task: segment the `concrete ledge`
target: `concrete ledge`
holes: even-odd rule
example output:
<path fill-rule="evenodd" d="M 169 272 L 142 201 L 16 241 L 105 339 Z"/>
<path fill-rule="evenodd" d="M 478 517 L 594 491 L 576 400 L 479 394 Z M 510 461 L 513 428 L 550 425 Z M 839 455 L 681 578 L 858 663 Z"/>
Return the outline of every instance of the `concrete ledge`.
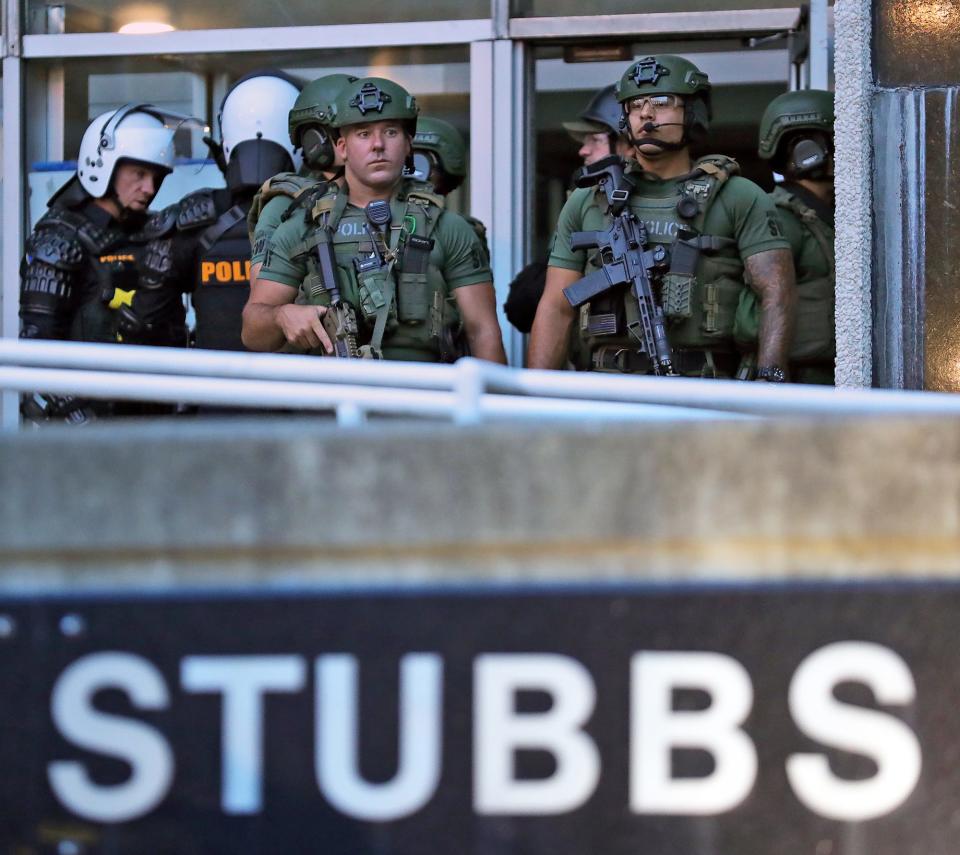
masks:
<path fill-rule="evenodd" d="M 960 572 L 960 432 L 957 420 L 945 418 L 577 427 L 542 429 L 492 425 L 476 429 L 399 424 L 346 432 L 314 420 L 175 423 L 50 430 L 0 438 L 0 586 L 8 592 L 99 587 L 136 587 L 449 582 L 477 580 L 759 579 L 954 575 Z"/>

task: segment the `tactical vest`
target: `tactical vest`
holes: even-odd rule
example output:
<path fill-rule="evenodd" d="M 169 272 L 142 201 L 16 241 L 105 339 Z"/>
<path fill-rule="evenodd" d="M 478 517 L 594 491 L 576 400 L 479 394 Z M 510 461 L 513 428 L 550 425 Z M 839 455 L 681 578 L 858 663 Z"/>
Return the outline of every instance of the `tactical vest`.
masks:
<path fill-rule="evenodd" d="M 319 183 L 327 183 L 323 177 L 302 176 L 297 173 L 288 172 L 278 174 L 265 181 L 253 198 L 247 216 L 248 242 L 253 244 L 256 227 L 263 209 L 273 199 L 281 196 L 296 200 L 305 192 Z"/>
<path fill-rule="evenodd" d="M 734 239 L 703 234 L 705 218 L 726 181 L 740 171 L 737 163 L 729 158 L 716 154 L 698 159 L 691 172 L 681 183 L 679 196 L 656 197 L 643 195 L 642 178 L 628 203 L 635 216 L 648 225 L 648 244 L 661 244 L 669 249 L 669 267 L 652 278 L 664 311 L 669 342 L 673 350 L 730 352 L 737 305 L 745 288 L 743 265 Z M 619 370 L 642 370 L 643 358 L 634 364 L 614 363 L 607 357 L 636 353 L 638 343 L 627 333 L 630 326 L 640 322 L 637 305 L 628 286 L 622 286 L 580 307 L 578 341 L 572 349 L 578 369 L 613 367 Z M 587 273 L 602 266 L 596 249 L 588 255 Z M 604 211 L 607 204 L 603 189 L 597 188 L 596 204 Z M 682 213 L 678 208 L 678 200 L 689 199 Z"/>
<path fill-rule="evenodd" d="M 835 291 L 836 285 L 834 239 L 833 229 L 795 195 L 778 186 L 771 195 L 778 208 L 795 216 L 811 236 L 820 252 L 827 271 L 825 275 L 817 275 L 811 271 L 798 271 L 796 319 L 793 341 L 789 355 L 790 360 L 796 362 L 834 361 L 835 357 Z"/>
<path fill-rule="evenodd" d="M 302 244 L 294 249 L 293 256 L 305 260 L 309 272 L 299 290 L 297 303 L 328 306 L 331 301 L 328 283 L 323 282 L 314 249 L 321 243 L 332 242 L 336 256 L 341 298 L 356 310 L 359 330 L 358 342 L 361 346 L 382 344 L 384 358 L 418 361 L 452 361 L 458 354 L 449 353 L 448 332 L 457 319 L 452 297 L 448 297 L 445 279 L 430 257 L 434 244 L 433 234 L 443 210 L 443 199 L 422 186 L 405 182 L 391 200 L 391 226 L 385 240 L 393 257 L 385 267 L 358 273 L 355 258 L 367 259 L 373 251 L 373 241 L 368 237 L 359 239 L 340 234 L 339 225 L 347 203 L 347 192 L 335 187 L 318 201 L 308 213 L 309 230 Z"/>
<path fill-rule="evenodd" d="M 196 257 L 195 282 L 192 301 L 196 316 L 196 345 L 201 348 L 238 351 L 245 350 L 241 340 L 242 312 L 249 296 L 249 287 L 251 249 L 247 231 L 247 203 L 241 202 L 220 213 L 216 221 L 201 232 L 197 238 L 199 252 Z"/>
<path fill-rule="evenodd" d="M 50 244 L 51 239 L 58 244 L 75 241 L 83 248 L 82 256 L 77 254 L 72 268 L 79 272 L 85 265 L 88 271 L 82 274 L 81 293 L 75 297 L 77 307 L 72 317 L 68 335 L 69 340 L 92 342 L 117 342 L 117 314 L 106 305 L 115 289 L 132 290 L 136 288 L 138 277 L 138 257 L 142 247 L 135 236 L 113 225 L 103 228 L 90 221 L 79 211 L 56 207 L 49 210 L 37 224 L 34 237 L 36 258 L 55 265 L 64 263 L 64 257 L 57 261 L 47 251 L 38 251 L 41 244 Z"/>

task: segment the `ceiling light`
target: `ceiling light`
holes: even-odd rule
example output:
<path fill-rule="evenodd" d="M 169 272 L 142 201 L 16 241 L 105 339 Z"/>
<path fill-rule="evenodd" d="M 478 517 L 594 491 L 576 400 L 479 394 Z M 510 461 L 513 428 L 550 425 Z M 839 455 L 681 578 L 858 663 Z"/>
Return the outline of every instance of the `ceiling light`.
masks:
<path fill-rule="evenodd" d="M 152 34 L 169 32 L 174 31 L 174 27 L 167 23 L 156 21 L 135 21 L 122 25 L 118 31 L 121 34 Z"/>

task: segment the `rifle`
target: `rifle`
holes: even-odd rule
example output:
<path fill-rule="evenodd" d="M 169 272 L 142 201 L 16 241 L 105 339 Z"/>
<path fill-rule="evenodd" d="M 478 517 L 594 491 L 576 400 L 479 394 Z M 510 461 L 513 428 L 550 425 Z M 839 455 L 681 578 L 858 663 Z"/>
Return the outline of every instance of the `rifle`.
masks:
<path fill-rule="evenodd" d="M 626 206 L 633 183 L 624 173 L 623 162 L 617 155 L 613 155 L 581 169 L 576 183 L 579 188 L 601 184 L 607 197 L 608 211 L 614 218 L 610 228 L 604 231 L 582 231 L 571 234 L 570 245 L 573 250 L 599 248 L 602 267 L 562 290 L 571 307 L 576 308 L 615 287 L 628 284 L 637 303 L 639 320 L 628 325 L 628 331 L 649 358 L 654 374 L 675 376 L 662 308 L 654 298 L 650 277 L 651 271 L 663 269 L 667 260 L 666 249 L 658 245 L 649 250 L 646 227 Z"/>
<path fill-rule="evenodd" d="M 343 358 L 359 358 L 359 351 L 357 342 L 358 328 L 355 310 L 348 304 L 343 301 L 338 284 L 335 254 L 332 242 L 324 241 L 316 245 L 316 257 L 322 281 L 330 298 L 330 304 L 322 318 L 323 325 L 334 346 L 333 356 Z"/>

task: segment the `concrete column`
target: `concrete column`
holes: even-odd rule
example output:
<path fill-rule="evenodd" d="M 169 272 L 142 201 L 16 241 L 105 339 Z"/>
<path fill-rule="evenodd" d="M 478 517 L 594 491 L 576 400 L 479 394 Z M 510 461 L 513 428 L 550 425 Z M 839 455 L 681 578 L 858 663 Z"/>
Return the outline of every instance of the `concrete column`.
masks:
<path fill-rule="evenodd" d="M 873 87 L 871 61 L 871 3 L 867 0 L 840 0 L 835 7 L 836 48 L 835 69 L 837 115 L 835 128 L 836 142 L 836 330 L 837 348 L 836 381 L 838 386 L 855 387 L 870 386 L 872 381 L 871 259 L 872 255 L 872 145 L 871 118 Z"/>

